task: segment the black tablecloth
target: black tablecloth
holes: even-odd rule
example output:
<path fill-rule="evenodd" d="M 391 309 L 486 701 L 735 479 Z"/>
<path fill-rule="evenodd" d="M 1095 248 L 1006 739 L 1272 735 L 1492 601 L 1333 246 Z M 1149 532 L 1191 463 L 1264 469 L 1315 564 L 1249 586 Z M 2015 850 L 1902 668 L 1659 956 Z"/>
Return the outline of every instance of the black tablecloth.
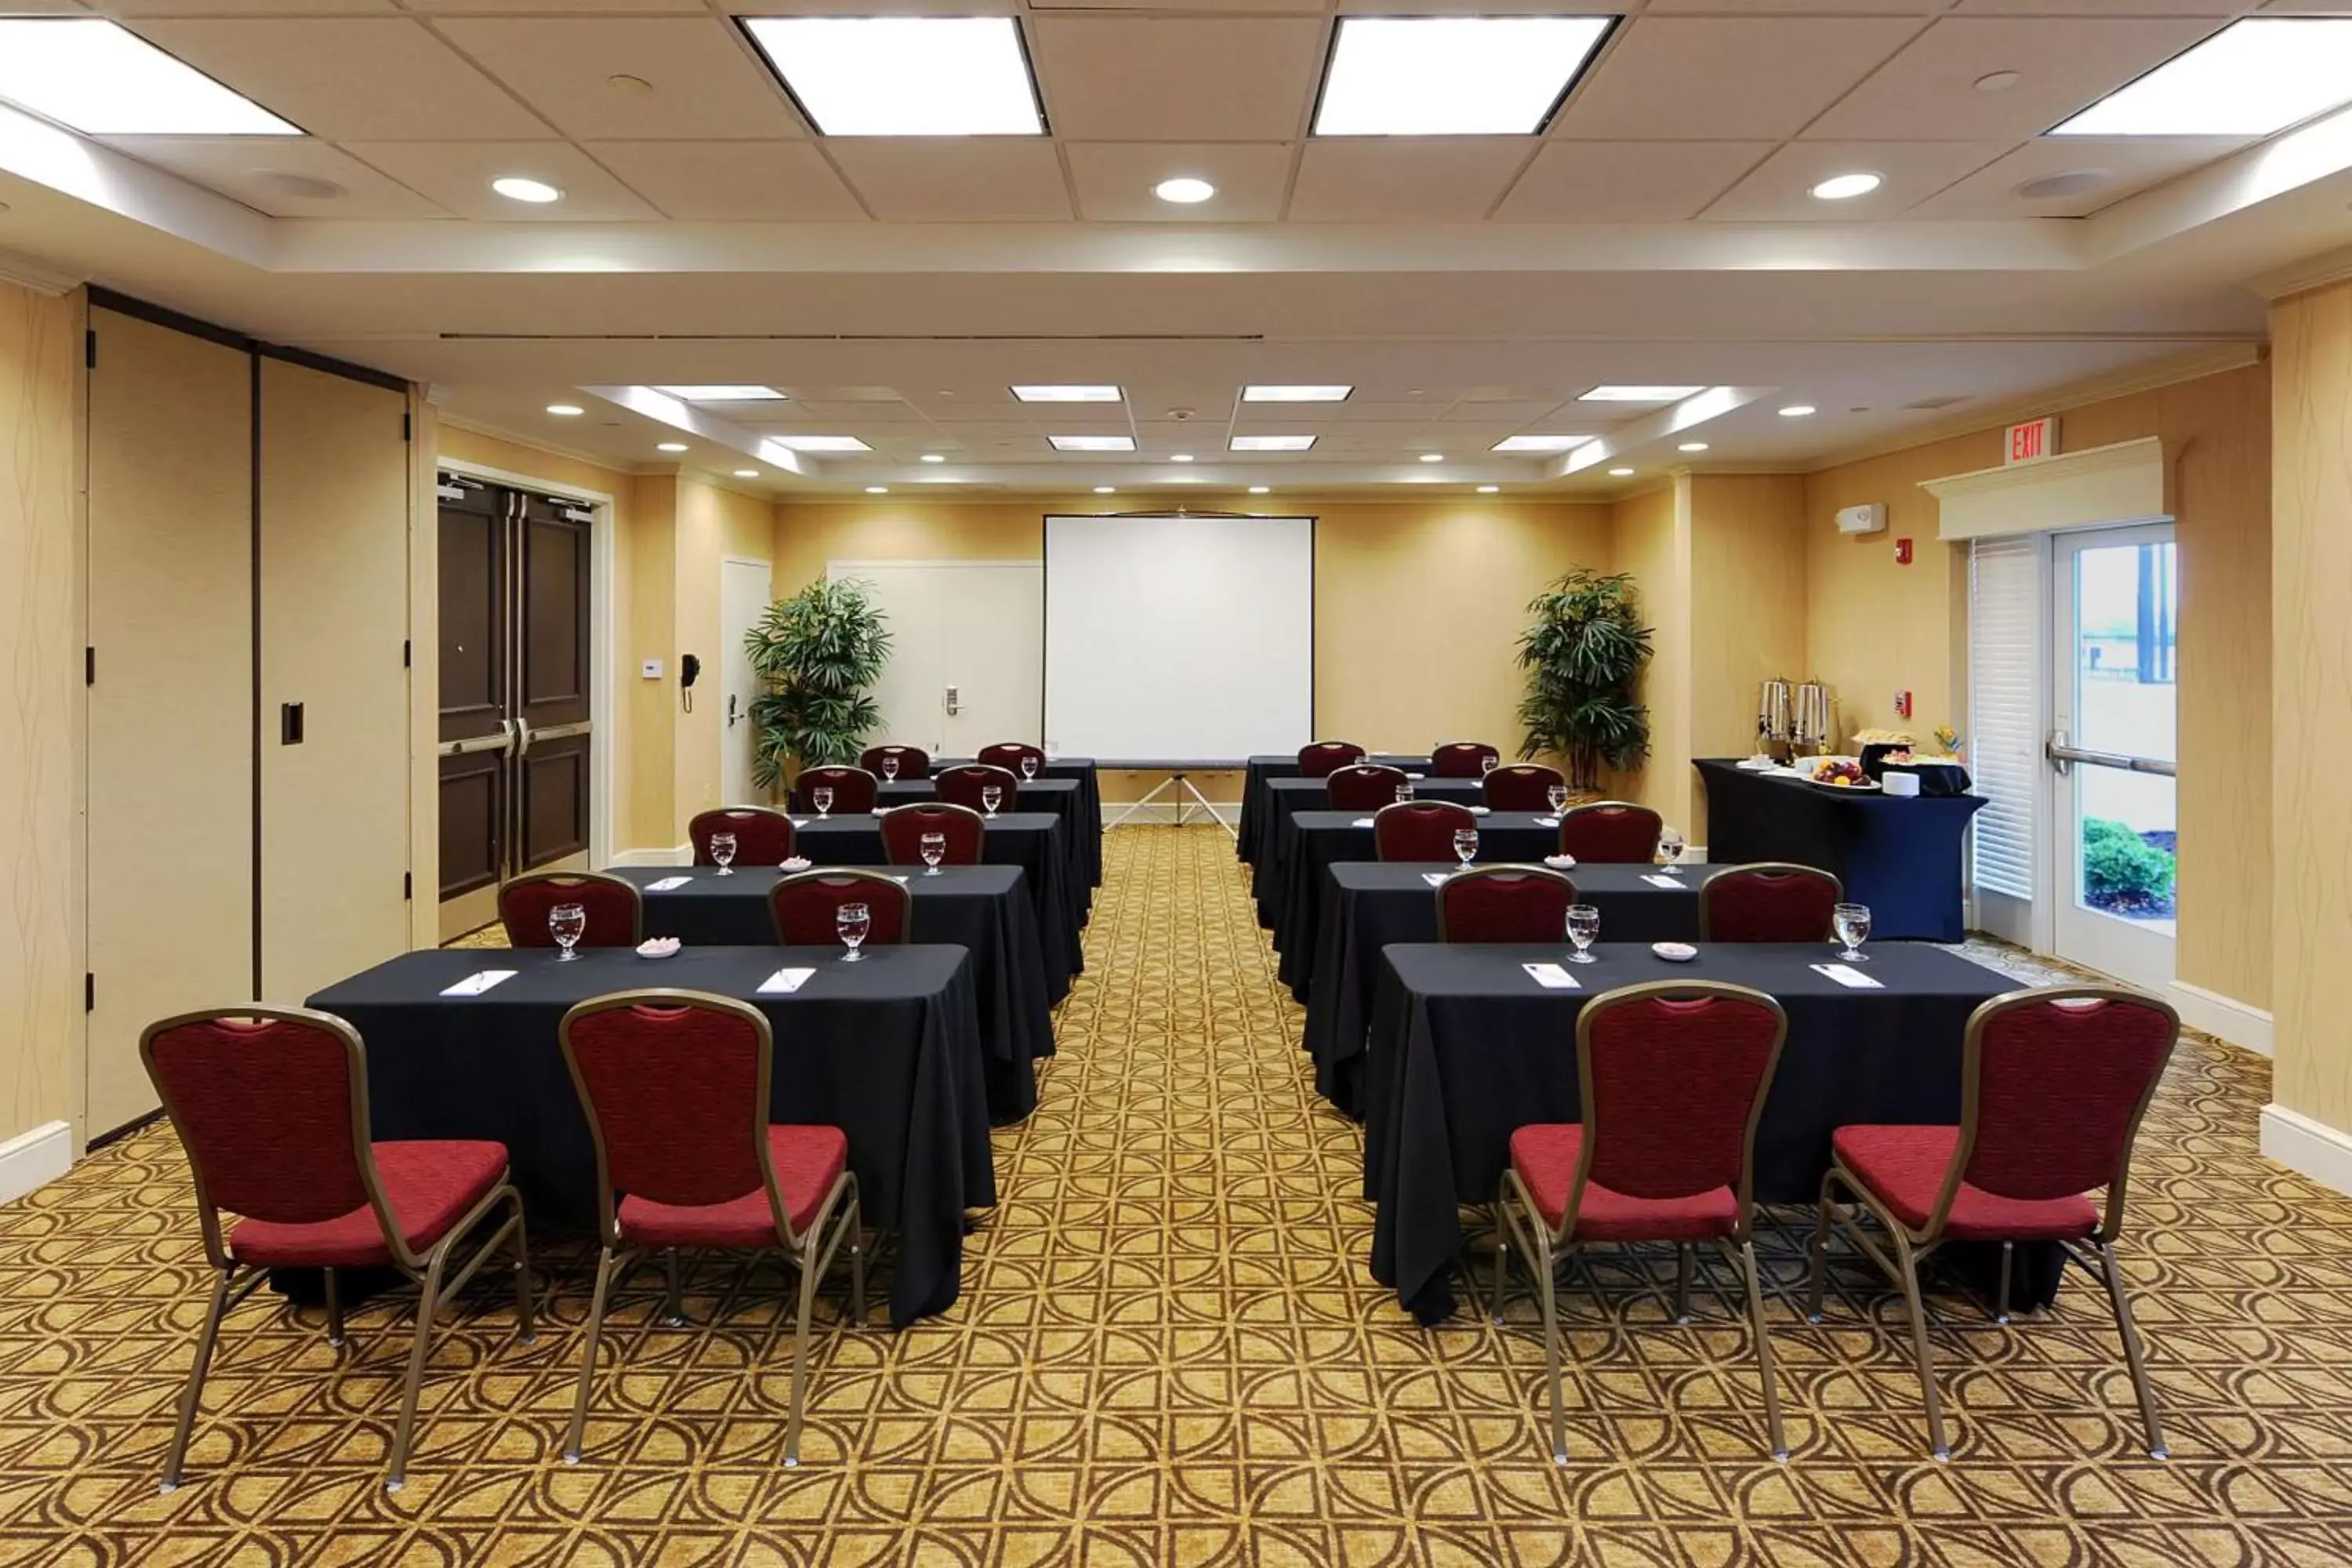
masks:
<path fill-rule="evenodd" d="M 1272 931 L 1272 944 L 1282 959 L 1280 976 L 1302 1003 L 1307 995 L 1303 970 L 1313 959 L 1327 868 L 1338 863 L 1378 858 L 1368 815 L 1327 811 L 1293 813 L 1276 819 L 1276 853 L 1255 869 L 1263 887 L 1257 905 L 1260 924 Z M 1477 862 L 1538 862 L 1558 850 L 1559 819 L 1532 813 L 1490 813 L 1475 819 L 1480 837 Z"/>
<path fill-rule="evenodd" d="M 1382 949 L 1392 943 L 1429 943 L 1437 941 L 1435 891 L 1425 878 L 1442 873 L 1442 867 L 1402 863 L 1341 863 L 1328 868 L 1309 973 L 1303 1044 L 1314 1060 L 1318 1090 L 1351 1115 L 1361 1115 L 1360 1082 L 1365 1041 Z M 1670 879 L 1657 867 L 1594 864 L 1570 870 L 1580 900 L 1600 909 L 1603 940 L 1632 942 L 1698 940 L 1696 887 L 1707 869 L 1696 867 Z M 1672 888 L 1649 881 L 1652 877 L 1680 884 Z M 1568 951 L 1563 930 L 1559 952 Z"/>
<path fill-rule="evenodd" d="M 1266 821 L 1270 808 L 1264 787 L 1272 781 L 1300 776 L 1296 754 L 1254 754 L 1246 760 L 1242 800 L 1236 826 L 1238 858 L 1255 866 L 1261 853 L 1268 847 Z M 1426 772 L 1432 760 L 1427 756 L 1379 753 L 1367 756 L 1366 762 L 1410 772 Z"/>
<path fill-rule="evenodd" d="M 1103 816 L 1097 761 L 1089 757 L 1051 757 L 1041 765 L 1040 778 L 1072 780 L 1079 784 L 1082 814 L 1091 831 L 1081 838 L 1089 888 L 1099 886 L 1102 879 L 1101 845 Z M 968 758 L 935 759 L 934 771 L 976 760 Z"/>
<path fill-rule="evenodd" d="M 488 1139 L 504 1142 L 532 1218 L 593 1226 L 595 1205 L 593 1148 L 559 1047 L 558 1022 L 571 1005 L 599 994 L 650 985 L 700 990 L 751 1002 L 769 1016 L 776 1036 L 771 1114 L 777 1122 L 836 1124 L 845 1131 L 867 1224 L 898 1233 L 890 1310 L 895 1326 L 948 1309 L 958 1297 L 964 1210 L 996 1202 L 969 954 L 948 945 L 871 949 L 858 963 L 844 964 L 839 949 L 762 948 L 687 948 L 670 960 L 646 961 L 626 949 L 583 950 L 578 962 L 559 963 L 552 950 L 436 950 L 407 953 L 313 994 L 307 1004 L 349 1020 L 366 1040 L 373 1135 L 378 1139 Z M 493 967 L 519 973 L 478 997 L 446 998 L 437 992 L 470 973 Z M 793 995 L 758 995 L 757 985 L 782 966 L 813 966 L 817 972 Z"/>
<path fill-rule="evenodd" d="M 1871 907 L 1874 937 L 1957 942 L 1965 936 L 1962 900 L 1962 841 L 1969 819 L 1984 803 L 1981 796 L 1892 797 L 1876 791 L 1855 793 L 1835 790 L 1790 776 L 1744 772 L 1727 759 L 1695 763 L 1706 789 L 1707 859 L 1725 864 L 1780 860 L 1816 867 L 1840 877 L 1849 900 Z"/>
<path fill-rule="evenodd" d="M 1742 984 L 1776 995 L 1788 1013 L 1789 1035 L 1757 1133 L 1754 1193 L 1760 1203 L 1813 1203 L 1836 1126 L 1852 1123 L 1956 1123 L 1959 1118 L 1962 1040 L 1968 1016 L 1981 1001 L 2017 988 L 2015 981 L 1931 945 L 1872 943 L 1865 970 L 1885 990 L 1848 990 L 1807 966 L 1833 958 L 1829 945 L 1709 945 L 1694 963 L 1667 963 L 1640 945 L 1600 944 L 1598 963 L 1571 967 L 1582 990 L 1545 991 L 1520 968 L 1523 963 L 1559 960 L 1558 946 L 1401 945 L 1386 948 L 1376 994 L 1366 1069 L 1365 1194 L 1376 1204 L 1372 1273 L 1426 1323 L 1452 1311 L 1451 1268 L 1462 1240 L 1457 1205 L 1492 1204 L 1517 1126 L 1581 1118 L 1573 1026 L 1583 1001 L 1607 989 L 1656 979 L 1703 978 Z"/>
<path fill-rule="evenodd" d="M 1016 799 L 1003 804 L 1010 812 L 1052 814 L 1064 825 L 1060 842 L 1066 858 L 1066 876 L 1084 918 L 1090 917 L 1092 890 L 1098 882 L 1100 836 L 1098 805 L 1091 826 L 1086 814 L 1084 785 L 1077 778 L 1041 778 L 1016 785 Z M 937 797 L 937 786 L 933 780 L 899 780 L 881 783 L 877 803 L 884 808 Z"/>
<path fill-rule="evenodd" d="M 943 867 L 935 878 L 909 868 L 869 868 L 902 878 L 913 897 L 908 941 L 961 946 L 971 951 L 991 1114 L 1000 1122 L 1023 1119 L 1035 1108 L 1034 1059 L 1055 1053 L 1050 1007 L 1067 994 L 1068 973 L 1046 963 L 1023 871 L 1015 866 Z M 644 887 L 680 876 L 690 879 L 685 887 L 645 893 L 646 936 L 675 935 L 691 946 L 760 946 L 775 941 L 767 894 L 782 874 L 773 868 L 739 868 L 732 876 L 719 877 L 712 868 L 618 868 L 610 872 Z"/>
<path fill-rule="evenodd" d="M 1084 972 L 1081 932 L 1086 922 L 1084 901 L 1071 877 L 1059 817 L 1050 813 L 1014 812 L 986 821 L 982 857 L 985 864 L 1018 866 L 1024 873 L 1048 966 L 1072 975 Z M 880 866 L 887 863 L 877 817 L 836 816 L 829 818 L 796 817 L 795 843 L 799 852 L 819 866 Z"/>

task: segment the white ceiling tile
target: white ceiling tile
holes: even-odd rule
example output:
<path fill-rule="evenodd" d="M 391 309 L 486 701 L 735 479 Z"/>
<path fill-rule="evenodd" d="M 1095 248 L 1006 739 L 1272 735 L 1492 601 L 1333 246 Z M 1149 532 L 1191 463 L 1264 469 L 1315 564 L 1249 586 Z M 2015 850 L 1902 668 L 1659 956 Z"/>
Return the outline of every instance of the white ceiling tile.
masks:
<path fill-rule="evenodd" d="M 1054 16 L 1030 19 L 1028 36 L 1050 121 L 1056 135 L 1074 140 L 1288 141 L 1303 130 L 1321 68 L 1325 25 L 1318 19 Z"/>
<path fill-rule="evenodd" d="M 582 222 L 655 219 L 661 216 L 577 147 L 561 142 L 353 142 L 346 143 L 346 150 L 465 218 L 489 222 Z M 492 180 L 510 174 L 551 183 L 565 193 L 562 201 L 542 205 L 513 201 L 499 195 L 488 187 Z"/>
<path fill-rule="evenodd" d="M 829 138 L 825 144 L 838 167 L 877 217 L 887 221 L 1067 221 L 1073 216 L 1055 146 L 1041 137 L 915 138 Z"/>
<path fill-rule="evenodd" d="M 1562 223 L 1675 222 L 1694 217 L 1774 150 L 1773 142 L 1554 142 L 1545 146 L 1495 213 L 1500 220 Z"/>
<path fill-rule="evenodd" d="M 66 0 L 37 0 L 28 5 L 22 0 L 10 0 L 5 10 L 13 15 L 95 13 L 116 18 L 155 16 L 253 16 L 370 15 L 396 16 L 401 8 L 391 0 L 96 0 L 86 7 Z"/>
<path fill-rule="evenodd" d="M 1951 0 L 1650 0 L 1647 9 L 1650 14 L 1706 13 L 1719 15 L 1731 10 L 1751 14 L 1787 15 L 1823 14 L 1841 15 L 1931 15 L 1948 10 Z M 2101 0 L 2081 0 L 2085 4 L 2098 4 Z"/>
<path fill-rule="evenodd" d="M 1803 132 L 1809 140 L 2023 140 L 2034 136 L 2189 47 L 2212 29 L 2209 21 L 2158 18 L 2127 19 L 1955 17 L 1936 23 Z M 1973 84 L 1991 73 L 2020 72 L 2018 83 L 1998 92 L 1980 90 Z"/>
<path fill-rule="evenodd" d="M 1292 146 L 1280 143 L 1067 142 L 1064 147 L 1081 217 L 1093 221 L 1265 222 L 1280 217 L 1293 155 Z M 1204 179 L 1215 187 L 1215 195 L 1201 204 L 1176 204 L 1160 200 L 1153 192 L 1158 183 L 1179 175 Z"/>
<path fill-rule="evenodd" d="M 2095 0 L 1958 0 L 1953 8 L 1959 15 L 2014 15 L 2110 16 L 2120 13 L 2140 16 L 2187 16 L 2225 17 L 2257 8 L 2244 0 L 2126 0 L 2121 4 L 2101 5 Z M 2305 0 L 2293 0 L 2292 4 L 2281 4 L 2280 8 L 2308 12 L 2342 0 L 2320 0 L 2316 5 Z"/>
<path fill-rule="evenodd" d="M 1025 0 L 1029 11 L 1144 11 L 1175 13 L 1321 15 L 1326 8 L 1325 0 Z M 835 0 L 817 0 L 821 4 L 833 4 Z"/>
<path fill-rule="evenodd" d="M 415 20 L 357 18 L 142 20 L 133 29 L 173 54 L 320 137 L 336 141 L 379 141 L 459 137 L 511 140 L 554 137 L 551 129 Z"/>
<path fill-rule="evenodd" d="M 672 13 L 708 15 L 710 8 L 701 0 L 401 0 L 408 11 L 436 15 L 492 15 L 539 14 L 561 15 Z"/>
<path fill-rule="evenodd" d="M 1304 149 L 1288 215 L 1294 220 L 1327 222 L 1423 222 L 1473 221 L 1483 217 L 1538 143 L 1533 137 L 1349 138 L 1311 140 Z"/>
<path fill-rule="evenodd" d="M 2015 150 L 1906 214 L 1919 218 L 1965 218 L 2068 217 L 2087 216 L 2129 195 L 2235 152 L 2248 143 L 2244 139 L 2199 137 L 2157 138 L 2073 138 L 2038 139 Z M 2029 198 L 2015 192 L 2021 184 L 2070 173 L 2096 171 L 2106 176 L 2100 184 L 2073 195 Z"/>
<path fill-rule="evenodd" d="M 448 214 L 436 204 L 335 147 L 314 139 L 131 136 L 102 139 L 130 155 L 168 170 L 272 216 L 369 220 L 446 217 Z M 289 187 L 302 179 L 324 180 L 343 188 L 341 195 L 308 195 Z"/>
<path fill-rule="evenodd" d="M 2010 151 L 2007 143 L 1948 142 L 1851 143 L 1801 142 L 1786 144 L 1705 212 L 1705 218 L 1731 220 L 1860 222 L 1897 216 Z M 1881 174 L 1885 184 L 1868 195 L 1838 202 L 1811 197 L 1810 188 L 1834 174 L 1866 171 Z"/>
<path fill-rule="evenodd" d="M 782 90 L 739 42 L 730 24 L 716 16 L 696 18 L 452 19 L 439 25 L 446 37 L 569 136 L 584 140 L 710 140 L 798 137 L 804 132 Z M 651 90 L 614 87 L 609 79 L 619 74 L 647 83 Z"/>
<path fill-rule="evenodd" d="M 856 198 L 814 144 L 807 142 L 593 142 L 582 143 L 586 151 L 667 216 L 686 221 L 821 221 L 862 219 L 866 216 Z"/>
<path fill-rule="evenodd" d="M 1554 135 L 1577 139 L 1784 139 L 1790 136 L 1901 47 L 1923 25 L 1918 19 L 1651 16 L 1637 19 L 1561 115 Z"/>

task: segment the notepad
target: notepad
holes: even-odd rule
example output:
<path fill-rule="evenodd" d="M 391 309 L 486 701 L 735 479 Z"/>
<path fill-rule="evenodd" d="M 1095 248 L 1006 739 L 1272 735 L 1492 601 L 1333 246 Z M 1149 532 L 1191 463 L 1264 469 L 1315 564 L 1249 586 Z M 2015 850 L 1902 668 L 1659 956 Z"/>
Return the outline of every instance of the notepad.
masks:
<path fill-rule="evenodd" d="M 1655 887 L 1671 890 L 1686 890 L 1687 885 L 1675 878 L 1662 874 L 1645 874 L 1641 879 Z"/>
<path fill-rule="evenodd" d="M 1881 983 L 1850 965 L 1843 963 L 1814 963 L 1808 967 L 1845 987 L 1875 989 L 1884 988 Z"/>
<path fill-rule="evenodd" d="M 809 819 L 791 819 L 792 825 L 795 829 L 805 828 L 810 825 Z"/>
<path fill-rule="evenodd" d="M 659 879 L 646 885 L 646 890 L 651 892 L 659 892 L 672 890 L 688 885 L 692 879 L 690 876 L 678 875 Z"/>
<path fill-rule="evenodd" d="M 909 876 L 905 874 L 892 874 L 892 879 L 901 884 L 908 884 L 910 880 Z"/>
<path fill-rule="evenodd" d="M 1424 882 L 1433 888 L 1442 887 L 1450 879 L 1450 874 L 1444 872 L 1425 872 L 1420 875 Z"/>
<path fill-rule="evenodd" d="M 1560 818 L 1555 816 L 1540 816 L 1536 818 L 1537 826 L 1549 827 L 1560 826 Z"/>
<path fill-rule="evenodd" d="M 756 989 L 759 994 L 791 994 L 816 973 L 813 967 L 789 967 L 779 970 L 760 984 Z"/>
<path fill-rule="evenodd" d="M 1371 817 L 1366 816 L 1354 819 L 1349 826 L 1354 827 L 1366 828 L 1373 827 L 1374 824 Z"/>
<path fill-rule="evenodd" d="M 478 996 L 518 973 L 515 970 L 485 970 L 476 972 L 442 990 L 438 994 L 453 997 Z"/>
<path fill-rule="evenodd" d="M 1522 964 L 1524 971 L 1544 989 L 1581 989 L 1580 983 L 1558 963 L 1529 963 Z"/>

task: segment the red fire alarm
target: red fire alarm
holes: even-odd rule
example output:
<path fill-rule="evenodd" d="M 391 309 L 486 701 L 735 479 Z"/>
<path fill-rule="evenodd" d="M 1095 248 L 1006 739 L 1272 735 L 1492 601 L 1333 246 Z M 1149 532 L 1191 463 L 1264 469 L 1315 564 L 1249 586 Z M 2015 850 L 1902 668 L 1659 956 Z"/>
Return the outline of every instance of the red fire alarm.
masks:
<path fill-rule="evenodd" d="M 1899 538 L 1895 542 L 1895 560 L 1898 564 L 1906 565 L 1913 563 L 1913 541 L 1908 538 Z"/>
<path fill-rule="evenodd" d="M 1895 695 L 1895 710 L 1897 717 L 1906 719 L 1911 718 L 1913 706 L 1912 694 L 1909 690 L 1899 690 Z"/>

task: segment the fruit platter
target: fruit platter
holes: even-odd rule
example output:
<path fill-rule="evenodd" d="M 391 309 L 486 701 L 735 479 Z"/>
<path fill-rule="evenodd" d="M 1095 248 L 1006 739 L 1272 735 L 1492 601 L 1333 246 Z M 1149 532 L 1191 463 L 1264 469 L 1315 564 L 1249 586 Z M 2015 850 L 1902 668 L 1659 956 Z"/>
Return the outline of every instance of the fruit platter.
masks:
<path fill-rule="evenodd" d="M 1808 781 L 1820 786 L 1854 792 L 1874 792 L 1881 786 L 1866 775 L 1859 761 L 1849 758 L 1828 757 L 1818 759 L 1807 764 L 1803 775 Z"/>

